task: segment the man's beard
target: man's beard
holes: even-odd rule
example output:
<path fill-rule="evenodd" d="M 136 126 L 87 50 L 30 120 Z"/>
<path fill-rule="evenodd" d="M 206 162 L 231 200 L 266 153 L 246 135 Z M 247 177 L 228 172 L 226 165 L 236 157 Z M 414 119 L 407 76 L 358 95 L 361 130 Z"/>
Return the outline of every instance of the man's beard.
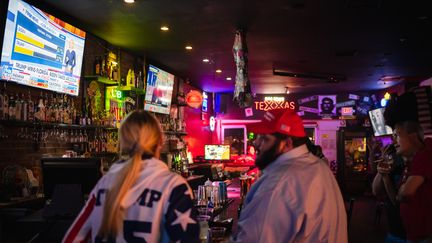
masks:
<path fill-rule="evenodd" d="M 261 170 L 263 170 L 265 168 L 275 160 L 282 154 L 279 150 L 279 146 L 281 142 L 282 141 L 277 140 L 273 146 L 271 148 L 264 152 L 260 151 L 259 152 L 257 156 L 255 161 L 255 165 Z"/>

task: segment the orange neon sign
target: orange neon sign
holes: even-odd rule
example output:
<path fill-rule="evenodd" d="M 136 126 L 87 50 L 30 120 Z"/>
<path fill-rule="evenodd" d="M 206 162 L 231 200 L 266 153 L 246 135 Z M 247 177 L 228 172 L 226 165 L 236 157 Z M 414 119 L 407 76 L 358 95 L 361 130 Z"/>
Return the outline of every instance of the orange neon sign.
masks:
<path fill-rule="evenodd" d="M 294 110 L 296 108 L 295 103 L 294 101 L 288 102 L 290 101 L 276 101 L 268 100 L 266 101 L 258 101 L 254 102 L 255 104 L 255 109 L 258 110 L 262 110 L 266 111 L 276 109 L 292 109 Z"/>

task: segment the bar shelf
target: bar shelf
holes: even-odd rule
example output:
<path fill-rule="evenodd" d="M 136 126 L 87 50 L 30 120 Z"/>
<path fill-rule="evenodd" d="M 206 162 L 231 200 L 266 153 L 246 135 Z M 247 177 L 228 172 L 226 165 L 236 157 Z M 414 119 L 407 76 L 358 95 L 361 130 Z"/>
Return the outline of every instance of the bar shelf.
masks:
<path fill-rule="evenodd" d="M 117 128 L 111 126 L 99 125 L 85 125 L 71 124 L 59 123 L 43 122 L 35 121 L 37 122 L 32 121 L 10 120 L 0 120 L 0 125 L 6 126 L 25 127 L 34 127 L 34 126 L 46 128 L 50 128 L 57 127 L 65 129 L 98 129 L 113 130 L 117 130 Z"/>

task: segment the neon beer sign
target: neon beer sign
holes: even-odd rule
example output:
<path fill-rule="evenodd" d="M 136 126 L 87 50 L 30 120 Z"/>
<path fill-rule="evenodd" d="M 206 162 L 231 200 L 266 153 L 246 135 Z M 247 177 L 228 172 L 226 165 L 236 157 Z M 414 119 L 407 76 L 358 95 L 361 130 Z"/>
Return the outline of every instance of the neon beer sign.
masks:
<path fill-rule="evenodd" d="M 285 97 L 266 97 L 265 96 L 264 101 L 258 101 L 254 102 L 255 104 L 255 109 L 257 110 L 261 110 L 266 111 L 276 109 L 295 109 L 295 102 L 293 101 L 285 101 Z"/>

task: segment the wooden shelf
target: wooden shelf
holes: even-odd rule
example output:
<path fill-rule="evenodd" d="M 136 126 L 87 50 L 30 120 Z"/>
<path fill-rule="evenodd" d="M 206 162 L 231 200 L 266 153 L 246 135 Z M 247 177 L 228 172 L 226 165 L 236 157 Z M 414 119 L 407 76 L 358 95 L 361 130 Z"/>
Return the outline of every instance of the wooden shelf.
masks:
<path fill-rule="evenodd" d="M 92 75 L 88 76 L 84 76 L 84 79 L 91 81 L 93 81 L 94 80 L 107 85 L 113 85 L 111 86 L 118 85 L 119 85 L 118 81 L 109 79 L 110 78 L 106 77 L 95 75 Z"/>
<path fill-rule="evenodd" d="M 140 88 L 133 87 L 127 86 L 120 86 L 116 89 L 118 90 L 125 91 L 132 91 L 137 93 L 138 94 L 145 94 L 145 93 L 144 89 Z"/>
<path fill-rule="evenodd" d="M 187 132 L 173 131 L 164 131 L 165 134 L 172 135 L 179 135 L 183 136 L 184 135 L 188 135 L 188 134 Z"/>
<path fill-rule="evenodd" d="M 93 125 L 88 125 L 68 124 L 58 123 L 40 122 L 38 121 L 34 122 L 30 121 L 12 120 L 0 120 L 0 125 L 8 126 L 23 127 L 43 127 L 48 128 L 57 127 L 67 129 L 93 129 L 100 128 L 108 130 L 117 130 L 117 128 L 109 126 Z"/>

